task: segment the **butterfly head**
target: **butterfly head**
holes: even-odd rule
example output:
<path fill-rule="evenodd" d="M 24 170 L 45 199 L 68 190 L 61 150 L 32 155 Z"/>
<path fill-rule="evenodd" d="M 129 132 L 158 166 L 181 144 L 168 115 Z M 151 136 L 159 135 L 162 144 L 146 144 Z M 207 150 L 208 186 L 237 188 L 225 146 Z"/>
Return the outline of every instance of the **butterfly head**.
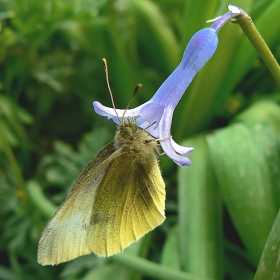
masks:
<path fill-rule="evenodd" d="M 144 130 L 140 128 L 136 125 L 136 118 L 130 119 L 129 118 L 125 120 L 123 119 L 121 123 L 117 128 L 117 132 L 114 140 L 115 142 L 115 147 L 118 149 L 124 147 L 128 151 L 134 152 L 149 153 L 154 153 L 154 151 L 158 149 L 158 144 L 155 138 L 148 133 Z"/>

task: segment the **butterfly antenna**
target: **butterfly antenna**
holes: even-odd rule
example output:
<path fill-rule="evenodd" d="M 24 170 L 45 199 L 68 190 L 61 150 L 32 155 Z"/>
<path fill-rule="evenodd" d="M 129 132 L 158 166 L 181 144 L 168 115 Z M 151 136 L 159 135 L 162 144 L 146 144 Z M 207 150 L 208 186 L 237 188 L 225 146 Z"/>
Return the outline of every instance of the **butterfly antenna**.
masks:
<path fill-rule="evenodd" d="M 117 117 L 120 123 L 121 123 L 120 119 L 116 110 L 116 108 L 113 94 L 110 86 L 109 79 L 108 66 L 106 58 L 101 59 L 103 60 L 104 67 L 105 71 L 107 86 L 110 94 L 112 104 Z"/>
<path fill-rule="evenodd" d="M 131 98 L 126 107 L 122 117 L 124 117 L 126 112 L 130 106 L 131 104 L 134 100 L 138 93 L 140 89 L 141 87 L 142 89 L 142 84 L 138 83 L 140 84 L 137 84 L 134 90 L 132 98 Z"/>

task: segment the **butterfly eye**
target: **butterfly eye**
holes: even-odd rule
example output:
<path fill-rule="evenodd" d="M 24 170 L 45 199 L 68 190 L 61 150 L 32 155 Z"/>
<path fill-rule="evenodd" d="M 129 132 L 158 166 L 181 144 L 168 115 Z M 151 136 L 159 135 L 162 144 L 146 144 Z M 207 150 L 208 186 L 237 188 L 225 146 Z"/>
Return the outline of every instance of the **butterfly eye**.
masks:
<path fill-rule="evenodd" d="M 154 139 L 147 139 L 149 140 L 144 140 L 143 143 L 146 144 L 157 141 Z"/>

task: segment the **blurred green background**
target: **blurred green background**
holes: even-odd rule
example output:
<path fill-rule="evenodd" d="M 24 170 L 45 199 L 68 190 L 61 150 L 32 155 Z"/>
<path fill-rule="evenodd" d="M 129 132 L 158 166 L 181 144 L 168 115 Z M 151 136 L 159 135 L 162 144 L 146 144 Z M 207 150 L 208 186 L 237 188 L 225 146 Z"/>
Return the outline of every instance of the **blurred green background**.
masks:
<path fill-rule="evenodd" d="M 280 215 L 277 216 L 280 203 L 280 161 L 279 144 L 280 122 L 280 93 L 277 85 L 238 25 L 229 23 L 219 33 L 220 44 L 215 55 L 195 78 L 176 109 L 171 131 L 175 141 L 194 147 L 195 151 L 190 156 L 193 162 L 189 168 L 178 167 L 164 155 L 159 158 L 167 188 L 166 222 L 118 255 L 105 259 L 98 258 L 93 254 L 53 267 L 39 265 L 36 260 L 38 240 L 47 221 L 65 198 L 74 181 L 88 161 L 114 136 L 115 124 L 94 113 L 92 103 L 95 99 L 110 107 L 111 104 L 102 63 L 103 56 L 108 60 L 111 85 L 115 96 L 117 109 L 125 107 L 131 99 L 136 83 L 144 84 L 132 107 L 150 99 L 157 89 L 178 64 L 187 43 L 194 33 L 208 25 L 204 21 L 225 13 L 229 4 L 240 6 L 250 15 L 278 61 L 280 57 L 280 0 L 262 0 L 225 1 L 209 0 L 118 0 L 114 1 L 98 0 L 0 0 L 0 230 L 0 279 L 84 279 L 197 279 L 238 280 L 280 279 L 280 268 L 277 262 L 280 256 Z"/>

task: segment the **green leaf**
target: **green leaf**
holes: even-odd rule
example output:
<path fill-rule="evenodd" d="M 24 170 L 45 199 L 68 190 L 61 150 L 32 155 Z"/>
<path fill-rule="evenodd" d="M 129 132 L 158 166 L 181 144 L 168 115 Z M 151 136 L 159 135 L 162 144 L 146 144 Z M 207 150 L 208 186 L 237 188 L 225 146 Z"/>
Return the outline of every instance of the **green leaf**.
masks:
<path fill-rule="evenodd" d="M 280 132 L 280 106 L 276 103 L 273 101 L 268 99 L 264 99 L 257 102 L 236 116 L 233 120 L 233 122 L 240 122 L 238 121 L 247 122 L 254 122 L 259 121 L 268 122 L 274 125 L 274 127 L 279 134 Z"/>
<path fill-rule="evenodd" d="M 179 238 L 178 231 L 178 227 L 176 224 L 168 233 L 168 235 L 166 240 L 164 244 L 163 250 L 161 256 L 161 264 L 167 267 L 179 270 L 180 268 L 180 262 L 179 245 L 178 236 Z"/>
<path fill-rule="evenodd" d="M 227 208 L 237 231 L 245 245 L 249 257 L 255 265 L 260 258 L 264 245 L 273 223 L 278 210 L 277 202 L 275 198 L 276 191 L 270 170 L 273 166 L 274 172 L 277 172 L 279 165 L 279 155 L 277 152 L 277 146 L 278 138 L 271 124 L 261 123 L 241 124 L 235 124 L 227 128 L 221 129 L 207 136 L 207 142 L 209 146 L 210 156 L 221 192 Z"/>
<path fill-rule="evenodd" d="M 280 211 L 279 211 L 275 221 L 272 229 L 266 242 L 264 250 L 261 257 L 257 271 L 255 275 L 254 280 L 264 280 L 262 279 L 276 280 L 280 279 L 280 264 L 279 266 L 280 252 Z"/>
<path fill-rule="evenodd" d="M 252 280 L 254 276 L 255 268 L 247 259 L 246 256 L 242 250 L 236 246 L 226 241 L 225 246 L 226 251 L 225 266 L 226 274 L 229 275 L 230 279 L 233 280 Z"/>
<path fill-rule="evenodd" d="M 204 136 L 198 136 L 183 143 L 184 146 L 191 146 L 195 148 L 194 152 L 189 156 L 192 160 L 192 165 L 188 168 L 179 168 L 179 173 L 178 184 L 179 189 L 178 193 L 179 205 L 179 235 L 181 258 L 181 266 L 187 271 L 196 275 L 217 279 L 223 279 L 223 269 L 222 214 L 221 199 L 212 168 L 207 145 Z"/>

